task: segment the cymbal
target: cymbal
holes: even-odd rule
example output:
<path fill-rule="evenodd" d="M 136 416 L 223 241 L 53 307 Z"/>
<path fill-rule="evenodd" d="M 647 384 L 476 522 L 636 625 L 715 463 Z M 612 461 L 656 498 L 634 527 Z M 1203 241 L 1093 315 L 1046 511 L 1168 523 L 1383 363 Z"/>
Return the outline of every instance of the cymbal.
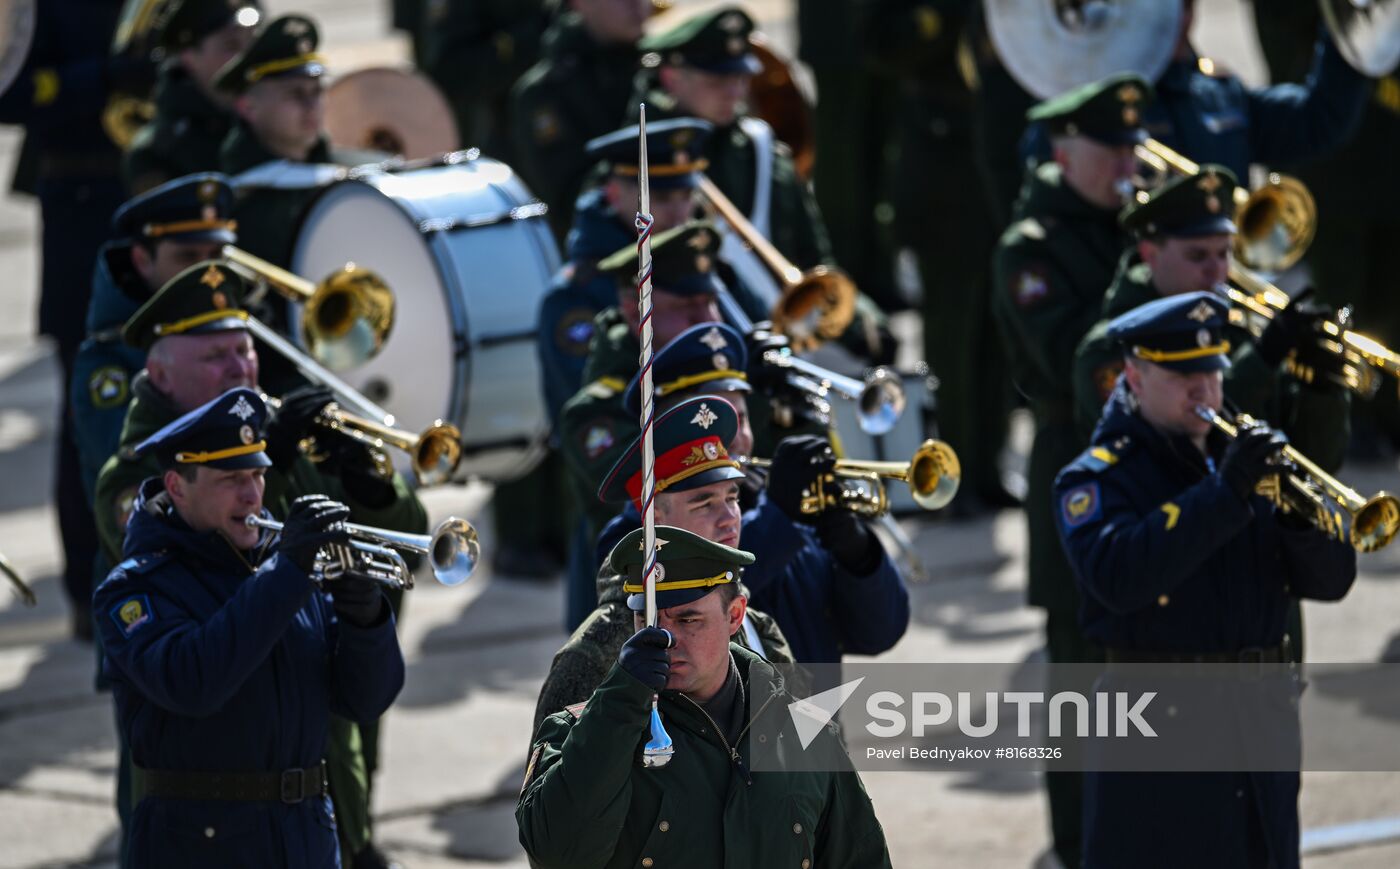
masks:
<path fill-rule="evenodd" d="M 988 33 L 1004 67 L 1023 88 L 1042 100 L 1118 72 L 1136 72 L 1153 83 L 1166 68 L 1174 52 L 1181 24 L 1181 3 L 1158 0 L 984 0 Z"/>
<path fill-rule="evenodd" d="M 370 67 L 341 76 L 327 89 L 325 125 L 332 142 L 339 147 L 379 151 L 402 156 L 410 161 L 460 149 L 461 145 L 452 110 L 439 90 L 421 74 L 388 67 Z"/>
<path fill-rule="evenodd" d="M 1389 75 L 1400 62 L 1400 3 L 1395 0 L 1322 0 L 1321 5 L 1323 16 L 1339 51 L 1352 67 L 1364 75 L 1375 78 Z"/>

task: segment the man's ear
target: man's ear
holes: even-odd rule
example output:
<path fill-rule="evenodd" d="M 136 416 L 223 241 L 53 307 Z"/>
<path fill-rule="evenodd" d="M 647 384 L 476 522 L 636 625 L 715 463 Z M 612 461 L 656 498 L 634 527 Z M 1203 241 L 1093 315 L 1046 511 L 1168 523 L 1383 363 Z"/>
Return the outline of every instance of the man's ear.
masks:
<path fill-rule="evenodd" d="M 742 623 L 747 610 L 747 598 L 743 595 L 738 595 L 730 602 L 728 612 L 730 632 L 731 636 L 740 629 Z"/>
<path fill-rule="evenodd" d="M 133 267 L 145 282 L 150 286 L 154 264 L 154 254 L 143 245 L 138 243 L 131 245 L 130 254 Z M 159 290 L 159 287 L 151 286 L 150 288 L 152 292 Z"/>
<path fill-rule="evenodd" d="M 164 471 L 163 480 L 166 491 L 170 494 L 172 501 L 179 507 L 186 499 L 185 480 L 178 471 L 172 469 Z"/>

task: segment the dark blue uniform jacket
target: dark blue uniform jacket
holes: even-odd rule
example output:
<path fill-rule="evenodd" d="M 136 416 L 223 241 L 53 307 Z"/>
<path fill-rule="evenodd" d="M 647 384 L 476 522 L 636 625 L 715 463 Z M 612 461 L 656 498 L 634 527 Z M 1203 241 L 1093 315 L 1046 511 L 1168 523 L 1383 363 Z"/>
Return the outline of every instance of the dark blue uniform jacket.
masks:
<path fill-rule="evenodd" d="M 105 654 L 104 667 L 113 683 L 119 724 L 139 768 L 170 771 L 270 772 L 315 766 L 321 761 L 330 712 L 368 724 L 385 712 L 402 686 L 405 671 L 388 606 L 380 623 L 363 629 L 336 621 L 330 602 L 301 570 L 275 553 L 276 535 L 266 532 L 254 551 L 241 554 L 217 533 L 195 533 L 171 510 L 150 506 L 163 489 L 159 478 L 144 483 L 127 531 L 123 560 L 94 594 L 94 613 Z M 329 797 L 294 803 L 176 800 L 146 796 L 135 809 L 129 841 L 132 865 L 147 867 L 338 867 L 335 829 Z"/>
<path fill-rule="evenodd" d="M 797 663 L 840 663 L 843 654 L 877 655 L 893 647 L 906 631 L 910 617 L 909 592 L 898 570 L 885 554 L 870 575 L 856 576 L 835 562 L 810 527 L 794 522 L 761 493 L 756 506 L 743 515 L 739 547 L 754 554 L 756 561 L 742 572 L 751 605 L 774 617 L 787 639 Z M 636 508 L 630 505 L 605 527 L 598 541 L 603 558 L 622 537 L 642 524 Z"/>
<path fill-rule="evenodd" d="M 120 333 L 121 327 L 149 297 L 149 290 L 130 264 L 129 245 L 108 243 L 99 254 L 94 272 L 92 297 L 86 316 L 87 336 L 80 347 L 75 361 L 69 396 L 84 488 L 91 501 L 97 476 L 102 466 L 117 450 L 135 375 L 145 367 L 145 352 L 124 343 Z"/>
<path fill-rule="evenodd" d="M 1281 645 L 1291 596 L 1334 601 L 1346 593 L 1357 575 L 1355 550 L 1278 513 L 1269 501 L 1256 494 L 1242 501 L 1213 469 L 1227 447 L 1223 437 L 1211 436 L 1209 461 L 1187 439 L 1163 436 L 1127 407 L 1121 380 L 1094 434 L 1091 447 L 1060 473 L 1054 488 L 1055 506 L 1061 537 L 1082 591 L 1081 625 L 1087 637 L 1109 649 L 1183 653 L 1234 652 L 1248 648 Z M 1298 861 L 1297 772 L 1087 773 L 1085 783 L 1085 865 L 1091 869 L 1126 866 L 1297 867 Z"/>

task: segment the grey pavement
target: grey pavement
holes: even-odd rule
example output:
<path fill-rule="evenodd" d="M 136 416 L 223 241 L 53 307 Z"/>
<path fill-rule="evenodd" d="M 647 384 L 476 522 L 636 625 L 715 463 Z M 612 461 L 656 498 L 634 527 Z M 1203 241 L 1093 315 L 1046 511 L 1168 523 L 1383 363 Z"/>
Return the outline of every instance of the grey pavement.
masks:
<path fill-rule="evenodd" d="M 10 315 L 0 322 L 0 540 L 0 547 L 34 585 L 41 603 L 33 610 L 0 593 L 0 867 L 114 866 L 116 819 L 110 806 L 115 745 L 109 699 L 92 691 L 92 650 L 67 639 L 66 609 L 58 583 L 57 529 L 49 495 L 58 388 L 55 366 L 44 344 L 32 337 L 37 286 L 37 212 L 31 200 L 10 196 L 0 200 L 0 297 Z M 375 807 L 380 845 L 415 869 L 526 866 L 516 840 L 512 806 L 521 782 L 535 696 L 553 652 L 561 643 L 562 585 L 495 576 L 486 567 L 464 587 L 448 590 L 424 581 L 411 595 L 400 634 L 409 662 L 407 687 L 386 720 L 384 768 L 377 785 Z M 903 521 L 934 578 L 913 588 L 913 618 L 908 634 L 884 659 L 899 661 L 1022 661 L 1039 654 L 1041 615 L 1024 607 L 1024 522 L 1019 513 L 974 522 Z M 871 773 L 865 780 L 886 830 L 896 866 L 1030 867 L 1047 846 L 1047 822 L 1038 779 L 1033 773 Z M 1361 579 L 1345 603 L 1307 607 L 1309 657 L 1321 661 L 1374 661 L 1400 625 L 1400 551 L 1363 557 Z M 302 10 L 322 19 L 333 64 L 343 69 L 404 57 L 404 40 L 387 34 L 387 3 L 380 0 L 273 0 L 272 11 Z M 1306 829 L 1400 816 L 1400 773 L 1307 773 L 1300 807 Z M 1246 29 L 1248 9 L 1236 0 L 1203 0 L 1199 42 L 1253 81 L 1261 74 L 1257 51 Z M 433 518 L 458 513 L 478 523 L 488 550 L 495 536 L 485 506 L 490 489 L 480 484 L 425 493 Z M 1307 867 L 1346 869 L 1400 865 L 1400 843 L 1391 842 L 1307 856 Z M 780 44 L 791 44 L 791 4 L 768 0 L 750 5 Z M 1400 487 L 1400 468 L 1349 469 L 1347 479 L 1361 491 Z M 0 177 L 7 177 L 19 139 L 13 129 L 0 129 Z M 1020 419 L 1017 447 L 1025 453 L 1025 419 Z"/>

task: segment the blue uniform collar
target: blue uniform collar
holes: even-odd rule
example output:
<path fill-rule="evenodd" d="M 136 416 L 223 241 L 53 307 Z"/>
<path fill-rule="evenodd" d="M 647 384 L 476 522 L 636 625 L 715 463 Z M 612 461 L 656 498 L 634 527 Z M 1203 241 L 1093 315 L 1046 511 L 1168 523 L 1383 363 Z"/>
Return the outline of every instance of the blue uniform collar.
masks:
<path fill-rule="evenodd" d="M 621 217 L 608 203 L 602 188 L 595 188 L 580 195 L 575 204 L 574 222 L 566 241 L 569 259 L 575 262 L 602 259 L 635 242 L 635 236 Z"/>

